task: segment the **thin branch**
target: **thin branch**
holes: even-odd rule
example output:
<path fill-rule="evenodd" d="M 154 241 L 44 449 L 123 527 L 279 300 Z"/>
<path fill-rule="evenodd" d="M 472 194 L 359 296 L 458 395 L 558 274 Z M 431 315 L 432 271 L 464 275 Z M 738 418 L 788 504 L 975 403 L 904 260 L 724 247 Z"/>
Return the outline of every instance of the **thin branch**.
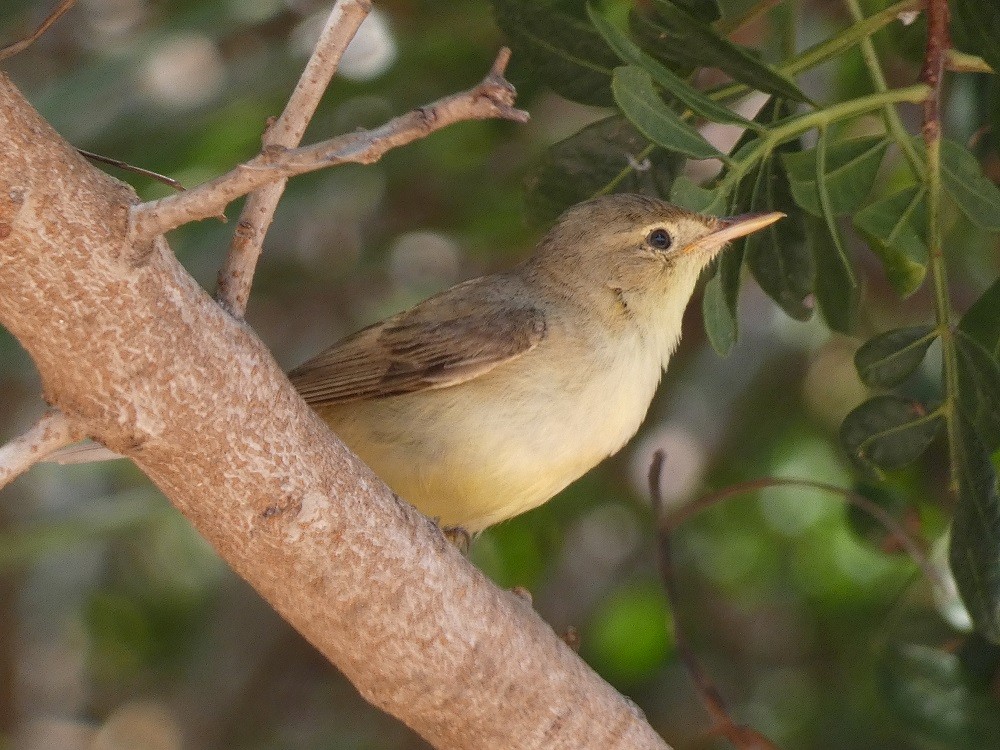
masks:
<path fill-rule="evenodd" d="M 670 603 L 669 610 L 678 652 L 714 722 L 713 732 L 723 736 L 740 750 L 766 749 L 775 747 L 770 740 L 752 728 L 736 724 L 729 714 L 719 691 L 692 651 L 674 611 L 678 595 L 673 569 L 670 535 L 679 525 L 705 509 L 732 497 L 771 487 L 788 486 L 809 488 L 836 495 L 874 517 L 911 557 L 931 584 L 944 592 L 954 591 L 954 585 L 930 560 L 919 543 L 907 533 L 900 523 L 883 508 L 861 494 L 829 484 L 807 480 L 779 478 L 764 478 L 736 484 L 706 495 L 673 511 L 666 510 L 662 497 L 661 478 L 665 457 L 663 451 L 656 451 L 650 466 L 648 480 L 653 508 L 657 521 L 657 543 L 658 561 L 664 588 Z"/>
<path fill-rule="evenodd" d="M 276 147 L 291 148 L 298 146 L 323 94 L 336 71 L 343 54 L 371 9 L 370 0 L 337 0 L 309 60 L 281 116 L 268 127 L 263 136 L 263 151 Z M 288 180 L 280 179 L 255 190 L 246 201 L 227 256 L 218 278 L 217 299 L 224 308 L 237 317 L 242 317 L 246 310 L 256 265 L 262 251 L 263 241 Z"/>
<path fill-rule="evenodd" d="M 927 145 L 931 147 L 931 142 L 940 138 L 940 92 L 947 53 L 950 46 L 950 38 L 948 29 L 949 11 L 946 0 L 929 0 L 926 12 L 928 27 L 927 44 L 924 62 L 919 79 L 931 87 L 932 93 L 924 102 L 923 136 Z"/>
<path fill-rule="evenodd" d="M 221 176 L 185 192 L 134 206 L 131 212 L 131 244 L 139 245 L 158 235 L 189 222 L 216 216 L 232 201 L 270 182 L 280 179 L 344 163 L 374 163 L 389 150 L 409 143 L 459 121 L 500 118 L 525 123 L 529 114 L 513 107 L 516 91 L 503 75 L 511 53 L 505 48 L 500 52 L 489 73 L 478 85 L 464 92 L 445 97 L 431 104 L 414 110 L 370 131 L 361 130 L 309 146 L 295 149 L 272 148 Z"/>
<path fill-rule="evenodd" d="M 178 180 L 147 169 L 130 164 L 124 161 L 94 153 L 83 149 L 77 148 L 78 153 L 92 160 L 159 181 L 179 191 L 187 190 Z"/>
<path fill-rule="evenodd" d="M 702 496 L 696 500 L 668 514 L 663 521 L 671 530 L 704 510 L 726 499 L 752 492 L 774 487 L 794 487 L 811 489 L 837 496 L 875 518 L 921 570 L 923 574 L 932 585 L 948 588 L 949 584 L 930 560 L 921 546 L 888 511 L 860 493 L 827 483 L 803 479 L 772 477 L 758 479 L 739 483 Z"/>
<path fill-rule="evenodd" d="M 648 474 L 651 501 L 657 522 L 657 553 L 658 565 L 669 606 L 668 610 L 677 651 L 713 721 L 712 733 L 724 737 L 739 750 L 776 750 L 777 746 L 767 737 L 751 727 L 737 724 L 729 713 L 721 694 L 706 670 L 702 667 L 688 641 L 675 610 L 679 597 L 674 574 L 670 534 L 675 526 L 671 521 L 663 500 L 661 480 L 665 457 L 664 451 L 658 449 L 653 455 Z"/>
<path fill-rule="evenodd" d="M 957 495 L 960 464 L 957 405 L 959 387 L 956 345 L 951 322 L 951 307 L 942 239 L 941 218 L 941 88 L 943 84 L 945 61 L 950 44 L 948 25 L 949 9 L 946 0 L 929 0 L 927 10 L 927 42 L 921 80 L 932 89 L 923 106 L 923 119 L 921 131 L 926 146 L 927 160 L 927 223 L 928 269 L 933 287 L 936 325 L 941 344 L 942 374 L 944 398 L 941 408 L 946 416 L 950 471 L 950 490 Z"/>
<path fill-rule="evenodd" d="M 895 106 L 887 105 L 883 108 L 882 115 L 885 126 L 904 155 L 913 172 L 918 178 L 923 176 L 923 164 L 910 142 L 910 138 Z M 871 81 L 876 91 L 883 92 L 888 91 L 888 85 L 880 62 L 870 37 L 866 37 L 860 41 L 860 50 Z M 858 0 L 846 0 L 847 7 L 855 24 L 863 23 L 865 18 Z"/>
<path fill-rule="evenodd" d="M 46 32 L 57 20 L 75 5 L 76 0 L 61 0 L 59 4 L 43 21 L 32 34 L 18 41 L 0 49 L 0 61 L 1 61 L 20 53 L 32 44 Z"/>
<path fill-rule="evenodd" d="M 0 489 L 31 467 L 56 451 L 74 442 L 82 437 L 82 433 L 64 413 L 57 409 L 50 409 L 27 432 L 4 445 L 0 447 Z"/>

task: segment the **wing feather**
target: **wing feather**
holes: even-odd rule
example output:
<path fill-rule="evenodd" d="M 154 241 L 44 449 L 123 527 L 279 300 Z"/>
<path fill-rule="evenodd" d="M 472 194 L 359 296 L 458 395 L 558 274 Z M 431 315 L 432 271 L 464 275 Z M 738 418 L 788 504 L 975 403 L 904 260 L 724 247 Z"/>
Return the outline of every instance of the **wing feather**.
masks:
<path fill-rule="evenodd" d="M 511 299 L 497 299 L 496 287 L 476 279 L 453 288 L 406 311 L 351 335 L 290 372 L 291 382 L 310 405 L 318 406 L 385 397 L 434 388 L 445 388 L 477 377 L 533 349 L 545 335 L 545 320 L 542 312 L 519 299 L 521 295 L 511 295 Z"/>

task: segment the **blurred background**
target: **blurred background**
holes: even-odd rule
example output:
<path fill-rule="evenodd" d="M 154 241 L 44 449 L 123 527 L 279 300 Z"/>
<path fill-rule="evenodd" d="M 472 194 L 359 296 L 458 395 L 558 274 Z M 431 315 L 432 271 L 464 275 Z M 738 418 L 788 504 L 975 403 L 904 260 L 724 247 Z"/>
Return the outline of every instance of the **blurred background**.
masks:
<path fill-rule="evenodd" d="M 853 248 L 866 279 L 858 340 L 830 334 L 820 320 L 792 322 L 749 281 L 742 296 L 740 342 L 725 360 L 707 344 L 697 303 L 688 311 L 683 342 L 641 432 L 627 448 L 543 507 L 486 532 L 473 546 L 472 560 L 500 585 L 530 589 L 536 609 L 560 633 L 576 628 L 585 660 L 637 703 L 670 744 L 681 749 L 722 747 L 678 658 L 668 612 L 672 608 L 735 715 L 786 748 L 993 747 L 998 711 L 995 649 L 949 629 L 911 562 L 838 499 L 802 489 L 772 489 L 729 500 L 682 526 L 674 541 L 679 601 L 668 603 L 655 566 L 653 526 L 645 477 L 654 450 L 666 451 L 665 499 L 677 505 L 719 487 L 766 476 L 799 477 L 853 487 L 852 473 L 835 437 L 842 417 L 866 397 L 851 361 L 860 339 L 892 326 L 929 320 L 930 306 L 925 292 L 899 302 L 870 252 Z M 0 748 L 261 748 L 399 750 L 428 747 L 404 727 L 366 704 L 346 681 L 232 573 L 130 462 L 73 467 L 37 466 L 0 496 Z M 464 122 L 390 154 L 374 166 L 340 168 L 292 179 L 267 240 L 247 315 L 283 366 L 292 367 L 342 336 L 461 280 L 523 259 L 544 229 L 525 208 L 525 187 L 548 147 L 609 113 L 569 102 L 534 84 L 515 58 L 510 73 L 531 123 Z M 193 186 L 256 154 L 266 117 L 280 113 L 330 7 L 315 0 L 82 0 L 43 37 L 3 67 L 36 107 L 73 145 L 160 172 Z M 363 25 L 306 136 L 306 142 L 365 127 L 478 82 L 504 41 L 486 1 L 383 0 Z M 896 473 L 880 500 L 931 541 L 944 531 L 946 462 L 938 443 L 924 463 Z M 36 372 L 22 348 L 0 329 L 0 435 L 5 441 L 31 424 L 44 409 Z M 203 221 L 170 234 L 171 246 L 189 271 L 211 292 L 238 213 L 238 203 L 228 211 L 231 222 Z M 998 273 L 997 255 L 987 238 L 956 224 L 965 252 L 954 257 L 953 299 L 960 310 Z M 979 76 L 958 78 L 948 94 L 949 129 L 959 141 L 973 137 L 988 101 Z M 853 52 L 799 78 L 817 99 L 828 100 L 865 87 L 859 55 Z M 850 23 L 839 1 L 802 1 L 799 50 Z M 0 45 L 25 35 L 52 9 L 46 1 L 2 0 Z M 914 80 L 923 31 L 897 29 L 884 65 L 901 83 Z M 741 29 L 736 37 L 774 60 L 782 4 Z M 171 192 L 165 185 L 107 168 L 149 199 Z M 933 393 L 939 375 L 929 366 L 918 378 Z M 737 135 L 720 129 L 711 136 L 727 147 Z M 1000 171 L 992 148 L 986 173 Z"/>

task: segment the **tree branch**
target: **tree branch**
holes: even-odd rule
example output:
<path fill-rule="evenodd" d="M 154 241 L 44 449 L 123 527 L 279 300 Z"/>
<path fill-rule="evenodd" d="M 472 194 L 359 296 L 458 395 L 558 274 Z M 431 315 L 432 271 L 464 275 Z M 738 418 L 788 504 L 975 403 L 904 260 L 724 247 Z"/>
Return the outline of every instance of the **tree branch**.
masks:
<path fill-rule="evenodd" d="M 376 129 L 347 134 L 309 146 L 295 149 L 270 148 L 226 174 L 182 193 L 134 206 L 131 211 L 131 244 L 140 245 L 182 224 L 219 215 L 231 201 L 273 181 L 344 163 L 372 164 L 391 149 L 411 142 L 459 121 L 500 118 L 521 122 L 527 121 L 529 114 L 513 107 L 515 90 L 503 76 L 511 53 L 505 47 L 498 56 L 489 74 L 476 86 L 464 92 L 446 97 L 394 119 Z"/>
<path fill-rule="evenodd" d="M 27 432 L 4 445 L 0 447 L 0 490 L 35 464 L 42 461 L 54 452 L 80 439 L 84 435 L 64 413 L 56 409 L 50 409 Z"/>
<path fill-rule="evenodd" d="M 36 364 L 49 402 L 111 449 L 131 458 L 184 514 L 230 566 L 353 682 L 366 699 L 402 720 L 437 747 L 457 749 L 660 750 L 667 747 L 634 705 L 601 679 L 519 598 L 496 587 L 446 542 L 438 527 L 397 497 L 339 441 L 298 396 L 266 348 L 246 325 L 224 312 L 183 268 L 161 236 L 152 241 L 143 264 L 136 266 L 130 238 L 130 210 L 137 200 L 132 190 L 88 164 L 41 119 L 5 76 L 0 79 L 0 226 L 0 322 L 24 345 Z M 502 106 L 474 102 L 488 94 L 481 91 L 463 101 L 445 100 L 434 112 L 441 117 Z M 144 225 L 147 229 L 163 216 L 155 212 Z"/>
<path fill-rule="evenodd" d="M 75 5 L 76 0 L 61 0 L 57 6 L 30 35 L 16 42 L 6 46 L 0 49 L 0 61 L 1 61 L 20 53 L 36 41 L 60 18 Z"/>
<path fill-rule="evenodd" d="M 298 146 L 323 94 L 336 70 L 344 52 L 371 8 L 370 0 L 338 0 L 332 10 L 311 56 L 281 116 L 267 127 L 262 140 L 264 151 L 278 147 L 291 148 Z M 219 273 L 216 297 L 222 306 L 237 317 L 243 317 L 248 302 L 256 265 L 262 251 L 263 241 L 288 180 L 281 179 L 267 184 L 250 194 L 243 208 L 225 263 Z"/>

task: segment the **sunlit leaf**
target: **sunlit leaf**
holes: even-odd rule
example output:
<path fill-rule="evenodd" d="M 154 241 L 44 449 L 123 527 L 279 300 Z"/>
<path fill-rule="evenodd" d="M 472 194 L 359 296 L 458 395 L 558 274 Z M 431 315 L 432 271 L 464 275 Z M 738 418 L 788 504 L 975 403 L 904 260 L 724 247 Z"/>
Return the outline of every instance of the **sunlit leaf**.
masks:
<path fill-rule="evenodd" d="M 572 205 L 596 195 L 611 192 L 630 192 L 668 196 L 675 177 L 683 166 L 684 159 L 681 155 L 651 146 L 650 141 L 623 117 L 617 115 L 594 123 L 549 148 L 527 174 L 526 204 L 530 221 L 535 224 L 547 224 Z"/>
<path fill-rule="evenodd" d="M 941 143 L 941 169 L 942 185 L 957 205 L 973 224 L 989 231 L 1000 232 L 1000 189 L 984 175 L 977 159 L 963 146 L 953 141 L 942 138 Z"/>
<path fill-rule="evenodd" d="M 892 330 L 874 337 L 862 345 L 855 354 L 854 361 L 860 377 L 865 384 L 875 388 L 890 388 L 900 383 L 919 367 L 930 345 L 936 337 L 934 327 L 927 325 Z"/>
<path fill-rule="evenodd" d="M 852 213 L 863 203 L 873 185 L 888 144 L 882 136 L 876 136 L 845 140 L 828 146 L 825 150 L 825 175 L 824 180 L 832 213 L 837 216 Z M 787 172 L 793 197 L 802 208 L 817 216 L 824 215 L 817 186 L 817 165 L 818 147 L 784 155 L 782 159 Z"/>
<path fill-rule="evenodd" d="M 897 293 L 904 297 L 910 295 L 922 285 L 925 276 L 928 259 L 928 250 L 924 238 L 926 227 L 926 188 L 919 186 L 911 186 L 867 206 L 854 215 L 854 224 L 865 237 L 884 265 L 889 282 Z"/>
<path fill-rule="evenodd" d="M 870 399 L 851 411 L 843 421 L 840 432 L 841 440 L 848 454 L 859 467 L 878 476 L 881 469 L 892 469 L 908 464 L 920 456 L 932 441 L 944 421 L 940 414 L 928 413 L 922 404 L 906 400 L 890 393 Z"/>
<path fill-rule="evenodd" d="M 949 557 L 956 583 L 978 631 L 993 642 L 1000 642 L 1000 495 L 998 491 L 996 470 L 985 447 L 966 418 L 959 417 L 956 450 L 959 456 L 957 471 L 959 500 L 954 513 Z"/>
<path fill-rule="evenodd" d="M 986 750 L 997 747 L 1000 740 L 1000 728 L 993 698 L 989 695 L 987 685 L 966 671 L 957 655 L 951 651 L 920 644 L 891 643 L 880 667 L 880 682 L 887 706 L 901 726 L 905 726 L 910 734 L 920 741 L 919 747 L 938 747 L 953 750 Z"/>
<path fill-rule="evenodd" d="M 681 119 L 679 115 L 667 106 L 657 92 L 649 72 L 634 66 L 627 66 L 614 69 L 612 88 L 615 100 L 628 119 L 645 135 L 655 143 L 665 148 L 698 159 L 722 157 L 721 153 L 703 138 L 697 130 Z"/>
<path fill-rule="evenodd" d="M 963 316 L 959 325 L 962 330 L 974 339 L 996 358 L 1000 359 L 1000 278 L 991 285 L 967 311 Z"/>
<path fill-rule="evenodd" d="M 586 104 L 609 106 L 613 103 L 610 87 L 612 69 L 619 63 L 617 57 L 587 21 L 551 5 L 530 0 L 493 0 L 498 25 L 506 36 L 516 58 L 526 60 L 527 66 L 538 79 L 566 98 Z"/>
<path fill-rule="evenodd" d="M 974 339 L 963 331 L 958 329 L 955 340 L 958 358 L 959 390 L 959 402 L 965 414 L 990 452 L 1000 447 L 1000 363 Z"/>
<path fill-rule="evenodd" d="M 816 267 L 814 284 L 817 306 L 830 329 L 844 334 L 853 330 L 856 310 L 860 291 L 844 247 L 836 242 L 825 222 L 809 214 L 804 214 L 803 219 L 807 246 L 811 252 Z"/>
<path fill-rule="evenodd" d="M 706 331 L 713 347 L 720 355 L 725 356 L 730 352 L 737 339 L 738 333 L 738 323 L 735 311 L 731 309 L 725 297 L 721 282 L 720 275 L 716 274 L 706 283 L 702 303 Z"/>
<path fill-rule="evenodd" d="M 603 16 L 593 3 L 589 3 L 587 7 L 588 14 L 594 26 L 619 57 L 626 63 L 637 66 L 649 72 L 657 84 L 663 87 L 665 91 L 690 108 L 692 112 L 714 122 L 735 124 L 750 128 L 752 123 L 726 107 L 714 101 L 644 52 L 621 30 Z"/>
<path fill-rule="evenodd" d="M 791 81 L 775 71 L 748 50 L 719 35 L 712 27 L 690 14 L 676 3 L 668 0 L 654 0 L 652 13 L 634 11 L 632 15 L 634 25 L 650 54 L 673 65 L 719 68 L 737 80 L 766 93 L 795 101 L 809 101 L 807 97 Z"/>

